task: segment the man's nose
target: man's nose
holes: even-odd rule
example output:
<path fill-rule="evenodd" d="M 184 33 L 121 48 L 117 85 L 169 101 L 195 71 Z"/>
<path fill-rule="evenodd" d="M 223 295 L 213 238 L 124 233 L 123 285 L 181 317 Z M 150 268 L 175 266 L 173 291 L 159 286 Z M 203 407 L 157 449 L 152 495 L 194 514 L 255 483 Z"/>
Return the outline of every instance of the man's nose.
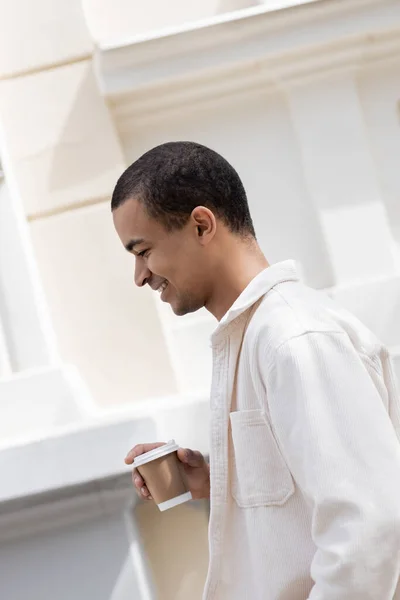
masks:
<path fill-rule="evenodd" d="M 151 276 L 151 272 L 150 271 L 145 264 L 144 261 L 137 258 L 135 264 L 134 280 L 136 285 L 139 287 L 143 287 L 147 283 Z"/>

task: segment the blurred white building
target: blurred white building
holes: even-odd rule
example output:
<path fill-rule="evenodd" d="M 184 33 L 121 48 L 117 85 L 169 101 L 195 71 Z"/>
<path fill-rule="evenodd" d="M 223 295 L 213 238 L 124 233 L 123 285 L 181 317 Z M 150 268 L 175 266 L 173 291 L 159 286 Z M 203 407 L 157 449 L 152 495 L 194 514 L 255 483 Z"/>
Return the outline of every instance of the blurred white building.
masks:
<path fill-rule="evenodd" d="M 211 360 L 208 338 L 215 324 L 206 312 L 178 319 L 150 292 L 134 289 L 132 260 L 121 248 L 112 227 L 109 198 L 118 176 L 139 154 L 167 140 L 196 140 L 212 147 L 233 163 L 245 182 L 260 242 L 270 262 L 298 258 L 307 283 L 328 291 L 372 328 L 390 347 L 400 377 L 400 0 L 225 0 L 132 2 L 127 0 L 4 0 L 0 2 L 0 151 L 3 174 L 0 190 L 0 600 L 199 600 L 207 564 L 207 507 L 193 503 L 161 515 L 151 505 L 136 505 L 123 456 L 138 441 L 176 438 L 178 442 L 208 452 L 208 394 Z"/>

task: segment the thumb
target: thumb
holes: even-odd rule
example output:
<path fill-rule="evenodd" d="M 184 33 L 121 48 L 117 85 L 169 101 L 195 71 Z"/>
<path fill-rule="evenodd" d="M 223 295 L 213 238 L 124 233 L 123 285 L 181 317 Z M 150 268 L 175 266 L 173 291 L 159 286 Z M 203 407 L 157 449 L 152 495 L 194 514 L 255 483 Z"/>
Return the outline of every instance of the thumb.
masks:
<path fill-rule="evenodd" d="M 204 458 L 202 454 L 198 451 L 194 451 L 190 449 L 184 449 L 180 448 L 178 451 L 178 457 L 181 462 L 191 467 L 201 467 L 204 462 Z"/>

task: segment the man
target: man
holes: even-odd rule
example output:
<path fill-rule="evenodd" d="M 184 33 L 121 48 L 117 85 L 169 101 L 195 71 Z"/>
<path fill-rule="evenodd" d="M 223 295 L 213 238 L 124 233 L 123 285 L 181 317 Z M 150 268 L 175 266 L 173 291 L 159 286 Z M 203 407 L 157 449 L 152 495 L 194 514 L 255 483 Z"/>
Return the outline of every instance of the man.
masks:
<path fill-rule="evenodd" d="M 194 498 L 211 497 L 210 564 L 204 596 L 205 600 L 400 600 L 400 410 L 387 351 L 361 323 L 325 296 L 300 283 L 292 261 L 269 266 L 258 245 L 244 189 L 238 174 L 220 155 L 196 143 L 167 143 L 151 150 L 130 166 L 118 181 L 112 199 L 113 221 L 124 247 L 135 256 L 135 281 L 138 286 L 151 285 L 179 316 L 205 307 L 219 322 L 213 337 L 213 379 L 211 399 L 210 479 L 208 466 L 199 452 L 179 450 L 179 457 L 185 466 Z M 135 457 L 159 444 L 135 446 L 125 460 L 130 465 Z M 133 472 L 134 483 L 143 499 L 150 495 L 138 472 Z"/>

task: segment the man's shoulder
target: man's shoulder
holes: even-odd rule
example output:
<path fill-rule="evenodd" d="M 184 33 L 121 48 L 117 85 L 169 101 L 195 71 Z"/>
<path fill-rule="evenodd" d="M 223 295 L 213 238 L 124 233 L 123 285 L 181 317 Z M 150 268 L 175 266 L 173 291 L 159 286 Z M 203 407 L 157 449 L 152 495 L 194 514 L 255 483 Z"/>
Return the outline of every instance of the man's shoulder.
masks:
<path fill-rule="evenodd" d="M 319 352 L 330 353 L 331 348 L 338 343 L 338 335 L 348 349 L 358 354 L 362 360 L 380 370 L 382 351 L 386 352 L 384 345 L 371 331 L 352 314 L 335 302 L 325 293 L 314 290 L 297 282 L 288 282 L 277 286 L 267 294 L 255 312 L 249 325 L 244 344 L 247 345 L 248 354 L 251 358 L 251 368 L 256 370 L 262 366 L 263 371 L 272 371 L 279 362 L 298 353 L 300 357 L 310 348 L 319 348 Z"/>
<path fill-rule="evenodd" d="M 270 352 L 273 352 L 292 339 L 310 333 L 333 334 L 343 333 L 352 334 L 356 337 L 366 337 L 370 332 L 352 315 L 333 302 L 327 294 L 310 288 L 298 282 L 287 282 L 273 288 L 265 297 L 254 314 L 249 327 L 249 341 L 262 346 Z"/>

